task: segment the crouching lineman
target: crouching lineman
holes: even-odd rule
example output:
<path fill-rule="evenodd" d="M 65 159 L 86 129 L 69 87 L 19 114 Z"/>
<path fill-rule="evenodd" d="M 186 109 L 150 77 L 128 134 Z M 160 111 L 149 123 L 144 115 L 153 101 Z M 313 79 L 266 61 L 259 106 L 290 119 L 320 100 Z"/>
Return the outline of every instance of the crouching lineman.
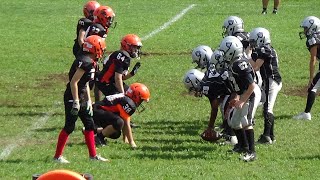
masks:
<path fill-rule="evenodd" d="M 221 105 L 222 118 L 224 109 L 223 105 L 229 97 L 226 95 L 230 94 L 230 85 L 228 89 L 227 85 L 229 81 L 227 81 L 228 77 L 228 73 L 224 70 L 223 61 L 223 56 L 222 52 L 218 50 L 212 51 L 210 47 L 202 45 L 195 48 L 192 52 L 192 58 L 193 62 L 197 63 L 197 68 L 206 69 L 205 73 L 200 73 L 202 72 L 196 70 L 192 70 L 187 72 L 184 79 L 184 83 L 187 89 L 196 91 L 195 95 L 200 96 L 205 95 L 208 99 L 210 103 L 211 109 L 209 121 L 208 126 L 205 131 L 201 134 L 201 138 L 206 141 L 215 142 L 221 138 L 222 134 L 215 131 L 214 127 L 219 107 Z"/>
<path fill-rule="evenodd" d="M 226 111 L 226 115 L 228 118 L 228 122 L 231 127 L 235 133 L 238 140 L 238 144 L 234 147 L 232 151 L 241 153 L 245 153 L 241 157 L 242 160 L 247 162 L 255 160 L 256 158 L 254 135 L 254 131 L 252 123 L 257 106 L 261 99 L 261 91 L 257 84 L 254 81 L 254 72 L 251 66 L 248 61 L 245 57 L 242 43 L 238 38 L 231 36 L 226 36 L 222 41 L 219 47 L 219 50 L 223 51 L 224 56 L 224 60 L 228 67 L 229 75 L 229 79 L 233 87 L 231 98 L 229 105 Z"/>
<path fill-rule="evenodd" d="M 130 116 L 136 111 L 139 106 L 143 108 L 142 110 L 143 112 L 144 108 L 141 104 L 143 101 L 148 102 L 150 97 L 150 93 L 148 88 L 144 84 L 138 83 L 132 83 L 129 87 L 125 94 L 121 93 L 107 96 L 101 101 L 95 103 L 93 108 L 94 114 L 93 118 L 96 125 L 103 128 L 98 128 L 97 132 L 97 136 L 102 144 L 105 144 L 105 137 L 116 139 L 120 137 L 122 130 L 123 134 L 123 139 L 125 143 L 129 143 L 132 148 L 136 148 L 137 147 L 134 140 L 130 124 Z"/>

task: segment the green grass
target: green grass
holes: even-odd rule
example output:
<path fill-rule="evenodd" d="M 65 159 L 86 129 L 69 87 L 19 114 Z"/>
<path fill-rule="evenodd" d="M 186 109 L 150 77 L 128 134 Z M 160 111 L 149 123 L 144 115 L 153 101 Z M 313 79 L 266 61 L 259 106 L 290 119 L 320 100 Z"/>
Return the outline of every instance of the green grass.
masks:
<path fill-rule="evenodd" d="M 305 42 L 300 40 L 298 35 L 300 22 L 307 16 L 312 15 L 319 16 L 320 1 L 309 0 L 282 1 L 278 16 L 270 13 L 273 3 L 269 3 L 269 15 L 261 16 L 261 1 L 244 0 L 224 1 L 210 0 L 182 1 L 128 0 L 106 1 L 116 11 L 117 28 L 111 29 L 107 40 L 107 50 L 110 52 L 119 49 L 121 37 L 128 33 L 135 33 L 142 38 L 162 25 L 191 4 L 197 5 L 171 26 L 143 42 L 143 50 L 147 55 L 140 60 L 142 65 L 138 74 L 126 83 L 141 82 L 147 85 L 151 92 L 151 101 L 146 106 L 148 110 L 131 118 L 143 128 L 134 129 L 134 137 L 139 148 L 133 151 L 120 140 L 110 140 L 109 146 L 97 149 L 99 154 L 112 160 L 109 164 L 88 162 L 87 151 L 80 129 L 83 125 L 78 120 L 76 131 L 71 135 L 64 154 L 72 164 L 60 165 L 52 162 L 58 134 L 64 123 L 63 95 L 69 69 L 73 60 L 72 50 L 76 22 L 82 15 L 82 6 L 87 1 L 73 0 L 37 1 L 3 0 L 0 15 L 0 37 L 1 41 L 0 62 L 1 71 L 0 82 L 0 153 L 13 142 L 17 146 L 10 155 L 0 161 L 0 179 L 31 179 L 32 174 L 43 173 L 55 169 L 67 169 L 82 173 L 90 173 L 97 179 L 318 179 L 320 162 L 319 123 L 319 99 L 315 103 L 313 109 L 313 120 L 308 122 L 291 120 L 291 116 L 304 109 L 306 96 L 296 96 L 308 81 L 308 52 L 305 46 Z M 256 27 L 264 27 L 270 30 L 272 42 L 279 55 L 281 71 L 283 78 L 283 88 L 278 97 L 275 109 L 277 143 L 271 146 L 256 145 L 258 160 L 251 163 L 244 163 L 238 160 L 238 155 L 225 154 L 232 147 L 203 142 L 198 135 L 205 129 L 209 115 L 210 105 L 206 98 L 197 98 L 188 96 L 181 81 L 185 72 L 194 66 L 191 62 L 191 50 L 201 44 L 217 47 L 221 39 L 223 19 L 231 15 L 236 15 L 244 19 L 246 31 L 250 31 Z M 263 119 L 259 108 L 255 129 L 256 139 L 263 129 Z M 40 126 L 41 121 L 46 123 Z M 217 125 L 221 123 L 219 118 Z"/>

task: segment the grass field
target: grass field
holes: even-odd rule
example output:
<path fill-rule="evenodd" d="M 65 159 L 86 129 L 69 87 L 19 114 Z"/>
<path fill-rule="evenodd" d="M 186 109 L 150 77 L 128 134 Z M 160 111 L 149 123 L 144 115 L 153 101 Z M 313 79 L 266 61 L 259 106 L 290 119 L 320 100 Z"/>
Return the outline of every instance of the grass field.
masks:
<path fill-rule="evenodd" d="M 134 136 L 139 149 L 133 150 L 119 140 L 110 140 L 108 146 L 97 149 L 98 153 L 110 159 L 112 163 L 98 163 L 89 161 L 81 130 L 82 124 L 78 120 L 76 130 L 70 137 L 64 156 L 72 163 L 65 165 L 55 164 L 52 160 L 54 153 L 58 134 L 64 124 L 63 94 L 67 80 L 67 74 L 73 60 L 72 49 L 77 20 L 82 16 L 82 6 L 87 1 L 81 0 L 30 0 L 26 1 L 16 0 L 2 0 L 0 15 L 0 60 L 1 73 L 0 83 L 0 179 L 31 179 L 32 174 L 43 173 L 56 169 L 67 169 L 82 173 L 91 173 L 96 180 L 105 179 L 319 179 L 320 175 L 319 110 L 319 97 L 315 103 L 312 111 L 313 121 L 296 121 L 290 118 L 304 109 L 306 98 L 306 87 L 308 80 L 309 55 L 304 42 L 300 40 L 298 35 L 300 23 L 306 16 L 312 15 L 320 17 L 320 0 L 283 0 L 277 16 L 270 13 L 274 1 L 269 2 L 269 15 L 261 15 L 261 1 L 245 0 L 193 0 L 174 1 L 138 0 L 128 0 L 106 1 L 116 11 L 117 28 L 111 29 L 107 41 L 107 51 L 111 52 L 119 48 L 121 37 L 128 33 L 134 33 L 143 38 L 143 51 L 146 55 L 141 58 L 141 68 L 137 75 L 126 83 L 141 82 L 147 85 L 151 92 L 151 101 L 146 105 L 147 110 L 140 114 L 134 114 L 132 118 L 141 128 L 134 129 Z M 274 111 L 276 118 L 275 132 L 278 140 L 275 145 L 256 145 L 258 160 L 250 163 L 239 162 L 237 154 L 225 154 L 232 146 L 223 146 L 202 141 L 199 135 L 206 127 L 209 115 L 210 105 L 206 98 L 197 98 L 187 95 L 182 83 L 182 78 L 185 72 L 194 66 L 191 62 L 191 50 L 201 44 L 217 47 L 222 38 L 222 23 L 229 15 L 236 15 L 244 19 L 246 31 L 250 31 L 256 27 L 265 27 L 270 31 L 272 43 L 279 55 L 281 72 L 283 77 L 283 87 L 279 95 Z M 263 119 L 260 108 L 257 113 L 257 122 L 255 126 L 256 140 L 263 131 Z M 174 20 L 182 11 L 189 8 L 180 18 Z M 158 33 L 150 34 L 158 30 Z M 221 123 L 219 118 L 217 125 Z"/>

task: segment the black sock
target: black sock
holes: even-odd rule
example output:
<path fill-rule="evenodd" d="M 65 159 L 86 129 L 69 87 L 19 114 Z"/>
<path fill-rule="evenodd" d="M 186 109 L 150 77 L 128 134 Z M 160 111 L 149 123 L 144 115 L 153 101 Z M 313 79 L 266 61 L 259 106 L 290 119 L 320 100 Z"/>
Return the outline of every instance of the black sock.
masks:
<path fill-rule="evenodd" d="M 239 130 L 234 130 L 235 133 L 238 139 L 238 143 L 240 147 L 244 149 L 246 151 L 250 150 L 249 149 L 248 141 L 247 138 L 246 133 L 244 129 L 237 129 Z"/>
<path fill-rule="evenodd" d="M 251 152 L 255 152 L 254 135 L 254 131 L 253 129 L 249 129 L 245 131 L 246 133 L 248 144 L 250 153 Z"/>
<path fill-rule="evenodd" d="M 315 101 L 316 93 L 312 91 L 309 91 L 307 99 L 306 107 L 304 112 L 308 113 L 310 112 L 314 102 Z"/>
<path fill-rule="evenodd" d="M 268 8 L 263 8 L 263 11 L 266 11 L 267 9 Z"/>

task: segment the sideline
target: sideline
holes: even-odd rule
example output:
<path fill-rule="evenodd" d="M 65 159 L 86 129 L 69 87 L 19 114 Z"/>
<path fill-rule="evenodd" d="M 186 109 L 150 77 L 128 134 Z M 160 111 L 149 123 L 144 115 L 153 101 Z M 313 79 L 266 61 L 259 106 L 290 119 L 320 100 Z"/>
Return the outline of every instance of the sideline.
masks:
<path fill-rule="evenodd" d="M 147 35 L 141 38 L 141 40 L 146 40 L 152 37 L 163 30 L 167 28 L 172 24 L 181 18 L 190 10 L 196 6 L 195 4 L 192 4 L 190 5 L 175 16 L 169 21 L 165 23 L 161 26 L 153 31 Z"/>

